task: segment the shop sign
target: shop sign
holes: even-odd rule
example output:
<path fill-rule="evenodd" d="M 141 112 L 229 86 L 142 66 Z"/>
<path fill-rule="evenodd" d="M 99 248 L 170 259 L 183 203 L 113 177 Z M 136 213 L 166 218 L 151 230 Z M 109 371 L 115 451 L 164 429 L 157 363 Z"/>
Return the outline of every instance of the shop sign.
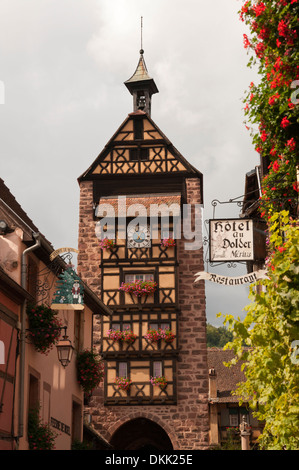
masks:
<path fill-rule="evenodd" d="M 194 282 L 202 280 L 207 280 L 215 283 L 221 285 L 229 286 L 244 285 L 249 283 L 253 283 L 259 280 L 263 279 L 267 279 L 267 270 L 259 270 L 247 274 L 242 276 L 231 277 L 202 271 L 195 274 L 196 278 Z"/>
<path fill-rule="evenodd" d="M 209 253 L 210 262 L 249 261 L 254 261 L 253 236 L 253 219 L 211 219 L 209 222 L 209 241 L 210 255 Z"/>
<path fill-rule="evenodd" d="M 58 420 L 52 417 L 51 418 L 51 426 L 56 429 L 60 431 L 66 433 L 64 434 L 70 435 L 70 426 L 69 426 Z"/>

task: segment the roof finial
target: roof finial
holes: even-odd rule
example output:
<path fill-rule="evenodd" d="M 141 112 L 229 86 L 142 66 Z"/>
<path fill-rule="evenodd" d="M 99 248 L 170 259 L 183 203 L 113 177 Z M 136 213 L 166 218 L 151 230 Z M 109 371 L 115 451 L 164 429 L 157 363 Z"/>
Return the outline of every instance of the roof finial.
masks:
<path fill-rule="evenodd" d="M 141 17 L 141 45 L 140 54 L 143 54 L 144 53 L 143 46 L 143 17 Z"/>

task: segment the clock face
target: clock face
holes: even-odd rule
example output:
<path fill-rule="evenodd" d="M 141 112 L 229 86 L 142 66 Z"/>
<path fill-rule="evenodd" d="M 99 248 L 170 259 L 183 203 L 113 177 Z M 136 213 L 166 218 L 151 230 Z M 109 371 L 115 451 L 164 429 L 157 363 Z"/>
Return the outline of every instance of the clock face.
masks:
<path fill-rule="evenodd" d="M 138 224 L 138 225 L 130 227 L 128 227 L 127 238 L 127 247 L 130 248 L 134 248 L 149 247 L 151 246 L 150 233 L 150 229 L 148 225 L 142 225 Z"/>

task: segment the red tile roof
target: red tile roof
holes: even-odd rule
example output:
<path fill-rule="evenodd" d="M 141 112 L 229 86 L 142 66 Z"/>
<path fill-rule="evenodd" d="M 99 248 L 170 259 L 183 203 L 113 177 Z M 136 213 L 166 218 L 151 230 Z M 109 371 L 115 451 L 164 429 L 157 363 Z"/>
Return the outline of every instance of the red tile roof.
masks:
<path fill-rule="evenodd" d="M 239 402 L 239 397 L 235 395 L 232 395 L 232 391 L 236 390 L 238 383 L 245 380 L 245 376 L 241 368 L 241 362 L 239 362 L 235 365 L 230 367 L 226 367 L 223 363 L 228 362 L 234 357 L 234 352 L 231 350 L 224 350 L 221 348 L 208 348 L 208 368 L 210 369 L 214 368 L 216 372 L 217 390 L 217 402 Z"/>

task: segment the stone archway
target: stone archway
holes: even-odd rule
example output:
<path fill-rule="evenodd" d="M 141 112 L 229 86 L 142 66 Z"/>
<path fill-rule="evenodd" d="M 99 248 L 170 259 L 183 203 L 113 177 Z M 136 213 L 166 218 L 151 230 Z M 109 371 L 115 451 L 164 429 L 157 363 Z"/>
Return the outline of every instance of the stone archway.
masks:
<path fill-rule="evenodd" d="M 165 430 L 160 425 L 149 419 L 140 417 L 138 418 L 132 419 L 121 425 L 114 433 L 110 441 L 110 443 L 115 450 L 133 450 L 148 451 L 173 450 L 173 446 L 169 437 Z"/>

